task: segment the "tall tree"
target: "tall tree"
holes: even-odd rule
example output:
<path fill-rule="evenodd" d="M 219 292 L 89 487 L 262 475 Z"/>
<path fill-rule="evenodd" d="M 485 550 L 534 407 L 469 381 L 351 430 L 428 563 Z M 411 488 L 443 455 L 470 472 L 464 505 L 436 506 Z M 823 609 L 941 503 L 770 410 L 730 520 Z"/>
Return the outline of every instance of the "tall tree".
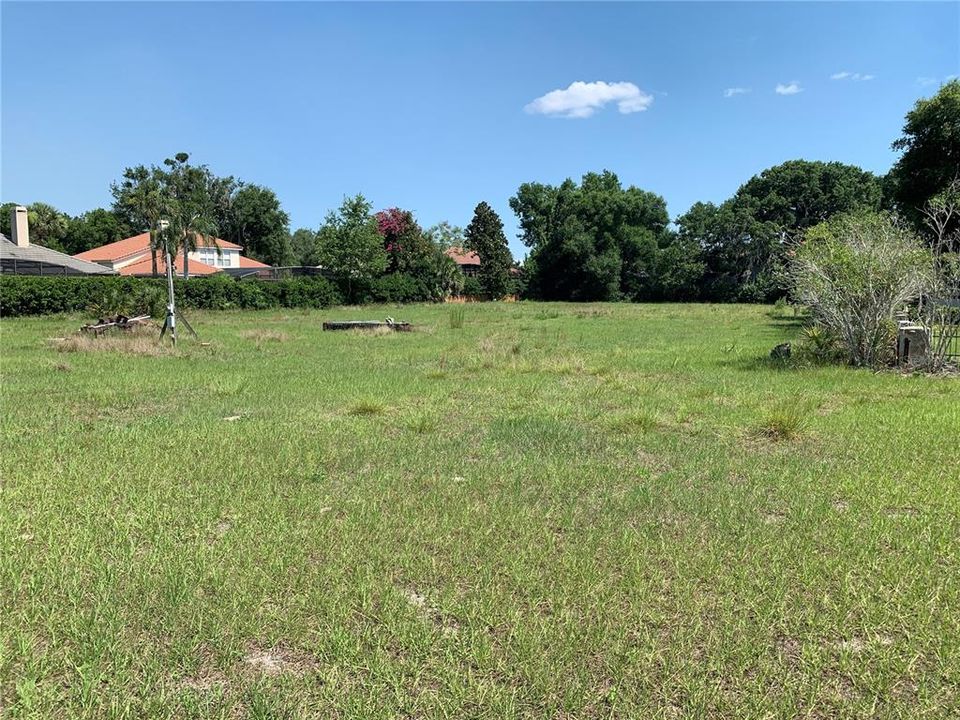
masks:
<path fill-rule="evenodd" d="M 292 235 L 290 240 L 292 253 L 293 253 L 294 264 L 302 266 L 315 266 L 319 264 L 319 260 L 317 256 L 316 239 L 317 235 L 316 232 L 307 228 L 298 228 Z"/>
<path fill-rule="evenodd" d="M 202 207 L 203 221 L 201 235 L 212 237 L 224 231 L 230 223 L 231 197 L 238 185 L 232 176 L 216 177 L 206 165 L 195 166 L 188 163 L 189 154 L 181 153 L 175 157 L 165 160 L 162 166 L 137 166 L 126 168 L 120 181 L 112 184 L 111 189 L 114 198 L 113 211 L 124 226 L 135 232 L 150 232 L 153 275 L 157 275 L 157 256 L 166 241 L 159 236 L 157 231 L 161 219 L 169 219 L 176 192 L 182 193 L 184 202 L 196 209 Z M 190 247 L 193 235 L 189 233 L 182 238 Z M 189 260 L 185 255 L 184 266 L 188 268 Z"/>
<path fill-rule="evenodd" d="M 387 269 L 387 255 L 383 243 L 383 238 L 378 229 L 376 219 L 371 212 L 371 204 L 360 194 L 345 198 L 339 209 L 329 212 L 317 234 L 317 256 L 322 266 L 345 285 L 348 299 L 355 300 L 354 291 L 360 286 L 367 284 Z"/>
<path fill-rule="evenodd" d="M 114 213 L 102 208 L 97 208 L 70 219 L 64 241 L 68 253 L 75 254 L 122 239 L 129 234 L 129 229 L 123 225 Z"/>
<path fill-rule="evenodd" d="M 426 229 L 426 234 L 431 240 L 435 244 L 444 250 L 451 247 L 463 247 L 464 243 L 464 233 L 463 228 L 452 224 L 447 221 L 442 221 Z"/>
<path fill-rule="evenodd" d="M 224 196 L 226 188 L 214 178 L 207 167 L 190 165 L 188 153 L 178 153 L 175 157 L 164 160 L 164 165 L 168 168 L 163 196 L 163 212 L 161 216 L 167 223 L 166 231 L 162 235 L 172 256 L 182 254 L 183 278 L 189 277 L 189 253 L 194 251 L 201 245 L 212 245 L 217 228 L 217 213 L 229 201 Z"/>
<path fill-rule="evenodd" d="M 167 174 L 161 167 L 139 165 L 125 169 L 121 180 L 111 184 L 111 192 L 114 198 L 113 211 L 124 226 L 130 228 L 132 232 L 149 232 L 152 269 L 152 273 L 155 278 L 158 274 L 157 257 L 161 247 L 161 239 L 158 233 L 159 222 L 164 211 L 164 196 Z"/>
<path fill-rule="evenodd" d="M 284 212 L 276 195 L 271 189 L 258 185 L 243 185 L 233 194 L 227 227 L 221 229 L 224 238 L 243 246 L 246 254 L 255 259 L 277 266 L 291 265 L 294 259 L 289 230 L 289 216 Z"/>
<path fill-rule="evenodd" d="M 437 251 L 437 247 L 425 233 L 417 222 L 412 212 L 398 208 L 391 208 L 375 213 L 378 230 L 383 238 L 384 247 L 388 257 L 387 273 L 405 273 L 417 276 L 430 272 L 430 260 Z"/>
<path fill-rule="evenodd" d="M 881 179 L 853 165 L 795 160 L 765 170 L 742 185 L 732 198 L 718 206 L 708 203 L 698 203 L 677 219 L 678 237 L 689 246 L 700 246 L 706 266 L 703 284 L 703 297 L 713 300 L 754 302 L 770 300 L 786 291 L 782 271 L 785 249 L 808 229 L 839 213 L 873 211 L 880 209 L 883 195 Z"/>
<path fill-rule="evenodd" d="M 643 299 L 656 297 L 661 252 L 671 244 L 673 236 L 668 229 L 669 218 L 663 198 L 632 186 L 624 189 L 614 172 L 584 174 L 579 186 L 569 179 L 558 186 L 530 183 L 522 184 L 509 204 L 519 218 L 522 241 L 532 249 L 525 265 L 530 295 L 546 299 L 588 301 L 592 300 Z"/>
<path fill-rule="evenodd" d="M 492 299 L 499 299 L 508 294 L 511 284 L 510 270 L 512 265 L 512 257 L 503 228 L 503 223 L 498 215 L 489 204 L 483 201 L 476 206 L 473 217 L 464 234 L 466 248 L 476 253 L 480 259 L 479 281 L 485 293 Z"/>
<path fill-rule="evenodd" d="M 893 148 L 903 153 L 890 172 L 896 205 L 899 211 L 919 229 L 924 230 L 923 208 L 930 199 L 947 189 L 953 180 L 960 178 L 960 80 L 955 79 L 943 85 L 934 97 L 918 100 L 912 110 L 907 113 L 902 136 L 893 143 Z M 960 226 L 959 220 L 952 228 Z"/>

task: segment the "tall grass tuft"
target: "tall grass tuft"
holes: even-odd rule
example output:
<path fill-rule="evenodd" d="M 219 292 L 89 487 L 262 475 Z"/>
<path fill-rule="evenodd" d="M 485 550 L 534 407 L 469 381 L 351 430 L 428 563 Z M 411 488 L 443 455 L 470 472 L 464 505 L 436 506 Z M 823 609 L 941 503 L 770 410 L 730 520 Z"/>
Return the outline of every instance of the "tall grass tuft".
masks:
<path fill-rule="evenodd" d="M 449 316 L 450 329 L 459 329 L 463 328 L 465 320 L 465 309 L 460 306 L 451 308 Z"/>
<path fill-rule="evenodd" d="M 365 399 L 354 404 L 348 411 L 350 415 L 359 416 L 381 415 L 386 410 L 386 406 L 381 402 L 374 400 Z"/>
<path fill-rule="evenodd" d="M 760 434 L 773 440 L 784 441 L 795 439 L 805 430 L 809 423 L 810 408 L 795 399 L 781 404 L 775 409 L 767 414 L 759 428 Z"/>

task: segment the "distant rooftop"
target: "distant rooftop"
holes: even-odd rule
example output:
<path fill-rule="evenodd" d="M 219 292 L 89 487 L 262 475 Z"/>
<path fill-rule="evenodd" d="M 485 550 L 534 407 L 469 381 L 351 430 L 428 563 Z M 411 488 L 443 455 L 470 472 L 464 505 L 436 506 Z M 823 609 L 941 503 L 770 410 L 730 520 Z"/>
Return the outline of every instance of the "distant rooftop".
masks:
<path fill-rule="evenodd" d="M 47 248 L 33 244 L 22 248 L 0 233 L 0 272 L 7 274 L 34 275 L 111 275 L 116 274 L 113 270 L 98 264 L 81 259 Z"/>

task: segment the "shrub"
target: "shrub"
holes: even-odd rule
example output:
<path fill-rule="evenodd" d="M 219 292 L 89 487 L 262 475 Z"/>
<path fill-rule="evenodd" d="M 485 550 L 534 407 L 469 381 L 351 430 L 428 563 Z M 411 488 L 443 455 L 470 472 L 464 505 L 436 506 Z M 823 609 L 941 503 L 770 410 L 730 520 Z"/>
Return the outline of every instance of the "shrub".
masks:
<path fill-rule="evenodd" d="M 423 283 L 413 276 L 407 273 L 394 273 L 377 278 L 372 284 L 370 291 L 371 301 L 385 303 L 397 303 L 420 302 L 431 300 L 431 292 Z"/>
<path fill-rule="evenodd" d="M 793 254 L 790 275 L 795 297 L 810 308 L 813 320 L 839 339 L 851 365 L 875 366 L 887 360 L 892 352 L 892 340 L 895 329 L 894 314 L 907 303 L 919 298 L 928 288 L 932 273 L 932 257 L 917 237 L 889 215 L 873 213 L 837 216 L 809 230 Z"/>
<path fill-rule="evenodd" d="M 485 297 L 485 292 L 479 278 L 475 276 L 465 276 L 462 291 L 463 296 L 476 297 Z"/>
<path fill-rule="evenodd" d="M 823 326 L 814 325 L 805 328 L 796 351 L 798 359 L 810 361 L 817 363 L 834 363 L 842 361 L 846 357 L 845 349 L 838 337 Z"/>

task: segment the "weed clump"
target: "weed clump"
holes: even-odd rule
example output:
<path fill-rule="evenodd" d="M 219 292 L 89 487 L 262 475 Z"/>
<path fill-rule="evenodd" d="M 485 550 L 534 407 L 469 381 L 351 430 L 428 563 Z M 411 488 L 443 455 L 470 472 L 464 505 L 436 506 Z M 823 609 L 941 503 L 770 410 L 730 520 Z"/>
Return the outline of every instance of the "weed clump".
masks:
<path fill-rule="evenodd" d="M 789 402 L 781 405 L 772 411 L 768 413 L 759 427 L 759 434 L 770 439 L 778 441 L 786 441 L 795 439 L 809 426 L 809 409 L 797 402 Z"/>
<path fill-rule="evenodd" d="M 382 403 L 374 400 L 363 400 L 354 404 L 348 411 L 350 415 L 357 416 L 368 416 L 381 414 L 386 411 L 386 406 Z"/>

